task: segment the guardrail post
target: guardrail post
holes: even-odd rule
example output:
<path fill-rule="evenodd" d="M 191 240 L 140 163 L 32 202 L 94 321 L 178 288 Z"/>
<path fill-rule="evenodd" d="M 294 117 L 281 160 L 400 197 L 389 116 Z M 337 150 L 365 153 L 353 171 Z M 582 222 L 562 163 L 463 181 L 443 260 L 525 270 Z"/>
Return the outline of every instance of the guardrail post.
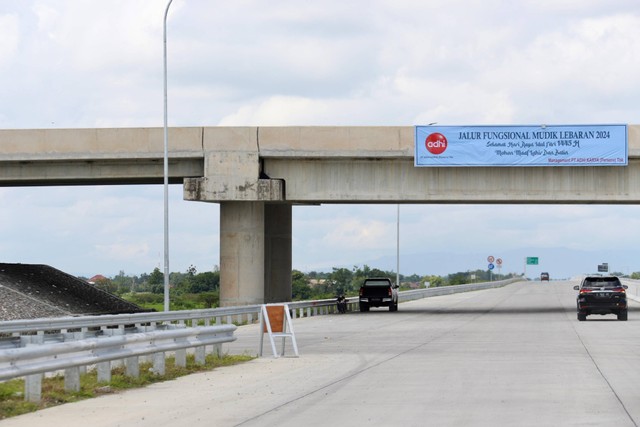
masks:
<path fill-rule="evenodd" d="M 180 350 L 176 350 L 175 353 L 175 365 L 181 367 L 186 367 L 186 352 L 185 348 Z"/>
<path fill-rule="evenodd" d="M 111 380 L 111 364 L 110 360 L 105 362 L 101 362 L 97 364 L 97 381 L 100 383 L 109 383 Z"/>
<path fill-rule="evenodd" d="M 220 358 L 223 356 L 222 351 L 222 344 L 214 344 L 213 346 L 212 353 L 216 358 Z"/>
<path fill-rule="evenodd" d="M 42 379 L 44 374 L 33 374 L 25 377 L 25 400 L 30 402 L 37 403 L 41 402 L 42 386 Z"/>
<path fill-rule="evenodd" d="M 199 365 L 204 365 L 205 363 L 206 354 L 205 350 L 206 350 L 205 346 L 195 347 L 194 353 L 195 359 L 195 363 Z"/>
<path fill-rule="evenodd" d="M 72 391 L 76 392 L 80 391 L 80 371 L 79 367 L 72 367 L 64 370 L 64 389 L 67 391 Z"/>
<path fill-rule="evenodd" d="M 159 375 L 164 375 L 165 373 L 165 355 L 164 351 L 159 353 L 154 353 L 152 359 L 153 357 L 153 366 L 152 370 L 154 374 Z"/>
<path fill-rule="evenodd" d="M 126 375 L 130 377 L 137 378 L 139 377 L 139 358 L 136 356 L 132 357 L 128 357 L 125 359 Z"/>

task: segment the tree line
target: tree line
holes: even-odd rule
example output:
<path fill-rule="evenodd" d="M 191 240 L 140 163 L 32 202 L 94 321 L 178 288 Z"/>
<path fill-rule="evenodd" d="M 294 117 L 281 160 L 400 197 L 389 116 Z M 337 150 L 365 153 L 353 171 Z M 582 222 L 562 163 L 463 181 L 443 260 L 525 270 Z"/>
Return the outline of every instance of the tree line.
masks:
<path fill-rule="evenodd" d="M 339 295 L 352 296 L 357 295 L 361 284 L 367 277 L 386 277 L 396 282 L 396 272 L 386 271 L 364 265 L 347 268 L 332 268 L 332 272 L 319 272 L 313 271 L 306 273 L 296 270 L 292 270 L 292 297 L 293 301 L 334 298 Z M 169 274 L 171 310 L 210 308 L 219 306 L 220 271 L 216 265 L 213 271 L 199 272 L 192 264 L 185 273 L 173 272 Z M 150 273 L 130 276 L 121 271 L 114 277 L 97 280 L 94 286 L 146 308 L 162 309 L 164 297 L 164 274 L 158 267 Z M 503 275 L 481 270 L 458 272 L 444 276 L 432 275 L 400 275 L 400 290 L 429 287 L 436 287 L 506 279 L 514 276 L 514 274 Z"/>
<path fill-rule="evenodd" d="M 180 310 L 204 308 L 211 308 L 219 306 L 220 271 L 216 266 L 213 271 L 199 272 L 192 264 L 185 273 L 173 272 L 169 275 L 171 310 Z M 111 293 L 145 308 L 153 308 L 162 311 L 164 303 L 164 273 L 157 267 L 150 273 L 130 276 L 121 271 L 114 278 L 106 278 L 97 280 L 94 285 L 98 288 Z"/>

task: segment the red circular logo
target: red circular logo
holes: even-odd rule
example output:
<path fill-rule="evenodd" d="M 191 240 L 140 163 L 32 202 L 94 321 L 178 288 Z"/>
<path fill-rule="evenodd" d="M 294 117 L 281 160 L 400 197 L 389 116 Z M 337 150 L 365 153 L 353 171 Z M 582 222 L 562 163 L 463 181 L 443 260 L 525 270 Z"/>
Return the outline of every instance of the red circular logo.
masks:
<path fill-rule="evenodd" d="M 425 141 L 425 145 L 428 151 L 434 155 L 438 155 L 442 153 L 447 149 L 448 143 L 446 138 L 443 134 L 439 133 L 433 133 L 427 136 Z"/>

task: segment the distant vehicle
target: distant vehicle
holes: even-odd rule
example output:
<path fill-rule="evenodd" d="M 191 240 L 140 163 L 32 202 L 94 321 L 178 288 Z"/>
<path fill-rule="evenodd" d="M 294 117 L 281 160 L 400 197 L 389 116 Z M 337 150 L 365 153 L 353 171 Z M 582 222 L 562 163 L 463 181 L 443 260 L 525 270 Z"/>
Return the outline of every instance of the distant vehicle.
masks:
<path fill-rule="evenodd" d="M 579 286 L 574 286 L 574 290 L 578 290 L 577 301 L 577 317 L 579 321 L 585 321 L 587 316 L 593 314 L 605 315 L 606 314 L 616 314 L 618 319 L 622 321 L 626 321 L 628 317 L 628 310 L 626 292 L 627 286 L 622 284 L 617 276 L 588 276 L 584 278 Z"/>
<path fill-rule="evenodd" d="M 390 311 L 398 311 L 398 286 L 393 284 L 389 278 L 366 278 L 359 290 L 359 307 L 361 312 L 369 311 L 370 307 L 388 306 Z"/>
<path fill-rule="evenodd" d="M 550 280 L 549 273 L 547 272 L 542 272 L 540 276 L 540 280 L 543 281 L 548 281 Z"/>

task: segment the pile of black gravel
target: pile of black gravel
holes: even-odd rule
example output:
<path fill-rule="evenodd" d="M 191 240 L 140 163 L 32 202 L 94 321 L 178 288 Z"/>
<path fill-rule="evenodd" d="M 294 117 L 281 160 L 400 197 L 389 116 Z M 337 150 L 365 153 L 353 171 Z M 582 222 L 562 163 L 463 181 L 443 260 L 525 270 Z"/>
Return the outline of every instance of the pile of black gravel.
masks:
<path fill-rule="evenodd" d="M 87 282 L 78 278 L 46 265 L 12 264 L 0 263 L 0 320 L 31 319 L 35 318 L 92 315 L 130 313 L 149 311 L 95 287 Z"/>

